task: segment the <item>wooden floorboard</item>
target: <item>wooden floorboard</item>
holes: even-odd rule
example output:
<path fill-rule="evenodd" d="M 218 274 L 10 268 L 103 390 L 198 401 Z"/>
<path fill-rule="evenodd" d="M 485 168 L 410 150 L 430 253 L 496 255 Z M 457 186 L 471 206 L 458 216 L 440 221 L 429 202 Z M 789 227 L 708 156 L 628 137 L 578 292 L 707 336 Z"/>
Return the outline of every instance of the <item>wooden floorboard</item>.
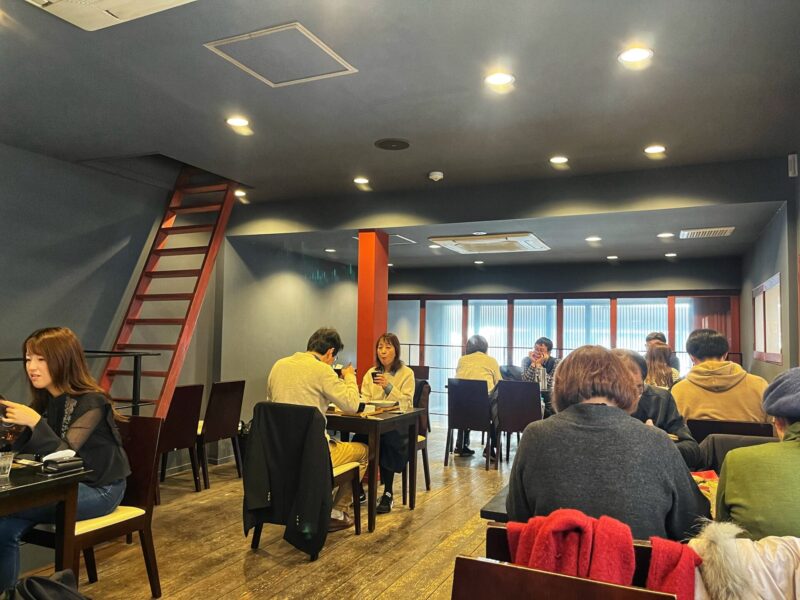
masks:
<path fill-rule="evenodd" d="M 485 469 L 479 450 L 474 458 L 455 458 L 447 468 L 443 466 L 445 430 L 443 418 L 433 416 L 434 428 L 429 440 L 432 491 L 425 491 L 420 459 L 416 510 L 411 511 L 400 503 L 400 476 L 395 478 L 395 507 L 388 515 L 379 515 L 375 533 L 366 532 L 366 508 L 362 509 L 363 532 L 359 537 L 351 530 L 330 534 L 318 560 L 313 562 L 282 539 L 283 527 L 265 525 L 259 550 L 252 552 L 242 530 L 242 487 L 232 464 L 211 467 L 211 489 L 194 493 L 189 472 L 170 477 L 162 485 L 162 505 L 155 509 L 153 528 L 164 599 L 185 600 L 197 598 L 364 598 L 449 598 L 456 555 L 482 556 L 486 522 L 479 518 L 479 509 L 507 482 L 510 466 L 504 462 L 499 471 Z M 89 585 L 84 571 L 81 575 L 81 591 L 94 599 L 131 600 L 150 597 L 139 541 L 135 538 L 131 546 L 121 540 L 96 549 L 99 581 Z M 477 434 L 473 434 L 475 447 L 479 447 Z"/>

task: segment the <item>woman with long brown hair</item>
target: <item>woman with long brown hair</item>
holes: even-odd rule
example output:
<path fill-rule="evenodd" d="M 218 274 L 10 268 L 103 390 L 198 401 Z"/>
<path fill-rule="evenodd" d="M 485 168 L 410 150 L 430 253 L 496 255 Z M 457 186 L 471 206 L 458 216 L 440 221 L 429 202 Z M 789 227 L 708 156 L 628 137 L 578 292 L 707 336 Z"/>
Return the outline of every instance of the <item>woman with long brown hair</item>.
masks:
<path fill-rule="evenodd" d="M 89 373 L 80 342 L 70 328 L 54 327 L 37 330 L 26 339 L 22 348 L 27 378 L 32 400 L 30 406 L 0 399 L 5 411 L 3 422 L 26 427 L 13 446 L 15 451 L 44 455 L 63 450 L 73 450 L 91 472 L 78 487 L 77 520 L 84 520 L 110 514 L 119 504 L 124 494 L 126 478 L 131 472 L 115 422 L 115 414 L 109 398 Z M 13 588 L 19 572 L 19 542 L 25 533 L 39 523 L 54 523 L 55 504 L 23 511 L 0 518 L 0 592 Z"/>
<path fill-rule="evenodd" d="M 670 389 L 677 381 L 680 377 L 679 372 L 670 366 L 670 357 L 672 353 L 671 349 L 667 344 L 657 341 L 648 345 L 646 357 L 647 367 L 647 376 L 645 380 L 647 384 L 666 389 Z"/>

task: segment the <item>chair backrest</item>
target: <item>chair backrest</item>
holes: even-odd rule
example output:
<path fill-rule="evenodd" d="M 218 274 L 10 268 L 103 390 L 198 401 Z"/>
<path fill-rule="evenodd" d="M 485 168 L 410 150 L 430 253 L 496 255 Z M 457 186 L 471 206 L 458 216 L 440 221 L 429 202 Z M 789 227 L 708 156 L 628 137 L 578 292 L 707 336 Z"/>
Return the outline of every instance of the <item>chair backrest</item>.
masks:
<path fill-rule="evenodd" d="M 181 386 L 175 388 L 167 415 L 162 426 L 159 448 L 161 453 L 177 448 L 188 448 L 194 446 L 196 439 L 204 388 L 202 384 Z"/>
<path fill-rule="evenodd" d="M 531 422 L 542 419 L 541 397 L 539 384 L 534 382 L 508 381 L 503 380 L 497 383 L 497 412 L 500 431 L 521 432 Z"/>
<path fill-rule="evenodd" d="M 422 379 L 415 379 L 415 389 L 413 403 L 413 407 L 425 410 L 420 414 L 418 422 L 418 435 L 427 435 L 428 430 L 430 432 L 428 408 L 429 404 L 429 399 L 431 388 L 427 381 Z"/>
<path fill-rule="evenodd" d="M 490 522 L 487 528 L 486 539 L 486 557 L 495 560 L 507 562 L 511 562 L 511 556 L 508 541 L 506 524 L 502 523 Z M 634 550 L 636 565 L 632 585 L 645 587 L 649 569 L 652 550 L 650 542 L 642 540 L 634 540 Z"/>
<path fill-rule="evenodd" d="M 521 367 L 514 365 L 500 365 L 500 372 L 503 380 L 516 381 L 523 381 L 523 370 Z"/>
<path fill-rule="evenodd" d="M 774 437 L 773 426 L 767 423 L 727 421 L 708 419 L 691 419 L 687 421 L 687 425 L 695 440 L 699 443 L 703 441 L 707 436 L 713 433 L 770 437 Z"/>
<path fill-rule="evenodd" d="M 245 381 L 213 382 L 203 422 L 203 434 L 205 442 L 213 442 L 221 439 L 230 438 L 237 435 L 245 386 Z"/>
<path fill-rule="evenodd" d="M 153 504 L 156 481 L 156 470 L 158 462 L 159 436 L 163 421 L 157 417 L 131 416 L 125 421 L 121 421 L 117 423 L 131 469 L 131 473 L 127 479 L 126 489 L 122 504 L 128 506 L 135 506 L 150 512 Z"/>
<path fill-rule="evenodd" d="M 415 378 L 418 379 L 429 380 L 429 366 L 417 365 L 408 365 L 410 369 L 414 372 Z"/>
<path fill-rule="evenodd" d="M 635 587 L 621 586 L 521 567 L 488 559 L 457 556 L 451 598 L 455 600 L 470 600 L 483 597 L 530 598 L 569 600 L 640 600 L 677 598 L 672 594 L 666 594 Z"/>
<path fill-rule="evenodd" d="M 479 431 L 487 431 L 490 423 L 490 414 L 488 390 L 486 382 L 482 380 L 474 380 L 450 378 L 448 382 L 448 428 L 469 429 Z"/>

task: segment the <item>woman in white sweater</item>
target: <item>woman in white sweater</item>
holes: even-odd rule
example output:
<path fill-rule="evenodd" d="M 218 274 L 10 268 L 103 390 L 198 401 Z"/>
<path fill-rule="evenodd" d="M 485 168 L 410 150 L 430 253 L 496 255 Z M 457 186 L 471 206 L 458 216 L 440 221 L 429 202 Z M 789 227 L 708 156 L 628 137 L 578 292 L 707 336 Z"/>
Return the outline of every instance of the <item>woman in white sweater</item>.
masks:
<path fill-rule="evenodd" d="M 400 345 L 398 337 L 392 333 L 385 333 L 378 338 L 376 345 L 376 355 L 375 366 L 369 369 L 362 380 L 361 393 L 362 401 L 396 401 L 401 411 L 407 411 L 413 409 L 413 397 L 415 389 L 415 380 L 413 371 L 400 360 Z M 380 444 L 380 475 L 385 489 L 377 508 L 377 513 L 389 513 L 393 505 L 393 493 L 392 489 L 394 474 L 402 472 L 408 458 L 408 436 L 398 431 L 390 431 L 381 435 Z"/>

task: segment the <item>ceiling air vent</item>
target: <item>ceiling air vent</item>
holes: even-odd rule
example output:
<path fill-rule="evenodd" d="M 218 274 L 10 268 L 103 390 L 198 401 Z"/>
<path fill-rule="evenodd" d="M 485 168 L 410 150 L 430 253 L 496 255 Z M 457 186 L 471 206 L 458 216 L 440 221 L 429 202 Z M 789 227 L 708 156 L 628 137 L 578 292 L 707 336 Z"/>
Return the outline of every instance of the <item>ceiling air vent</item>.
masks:
<path fill-rule="evenodd" d="M 729 237 L 734 231 L 736 227 L 730 226 L 728 227 L 722 227 L 702 228 L 681 230 L 679 236 L 680 239 L 701 239 L 723 237 Z"/>
<path fill-rule="evenodd" d="M 26 0 L 31 4 L 84 30 L 93 31 L 122 23 L 189 3 L 196 0 Z"/>
<path fill-rule="evenodd" d="M 464 236 L 430 237 L 430 241 L 441 246 L 462 254 L 504 253 L 517 252 L 537 252 L 551 250 L 548 246 L 533 234 L 528 232 L 506 233 L 477 236 L 472 235 Z"/>

